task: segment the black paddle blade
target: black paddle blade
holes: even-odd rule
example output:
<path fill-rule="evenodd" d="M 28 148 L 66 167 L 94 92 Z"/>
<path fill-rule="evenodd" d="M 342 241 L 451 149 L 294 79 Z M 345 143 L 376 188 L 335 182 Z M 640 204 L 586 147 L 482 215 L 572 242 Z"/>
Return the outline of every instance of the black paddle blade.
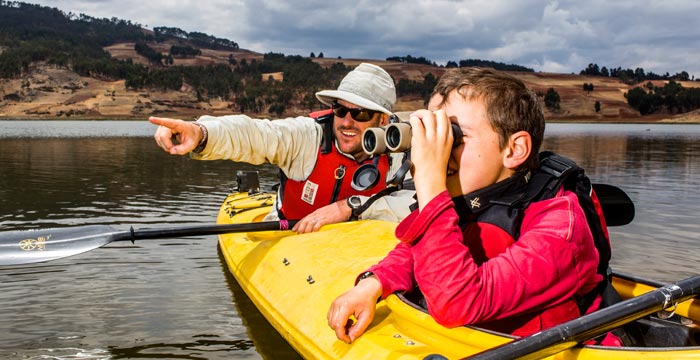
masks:
<path fill-rule="evenodd" d="M 61 258 L 78 254 L 103 246 L 115 240 L 115 236 L 124 234 L 124 231 L 118 231 L 106 225 L 89 225 L 76 228 L 55 228 L 4 232 L 0 234 L 0 266 L 7 265 L 16 265 L 40 262 Z"/>
<path fill-rule="evenodd" d="M 603 211 L 607 226 L 620 226 L 630 224 L 635 216 L 635 207 L 633 202 L 625 192 L 616 186 L 605 184 L 595 183 L 593 185 L 593 189 L 598 197 Z"/>

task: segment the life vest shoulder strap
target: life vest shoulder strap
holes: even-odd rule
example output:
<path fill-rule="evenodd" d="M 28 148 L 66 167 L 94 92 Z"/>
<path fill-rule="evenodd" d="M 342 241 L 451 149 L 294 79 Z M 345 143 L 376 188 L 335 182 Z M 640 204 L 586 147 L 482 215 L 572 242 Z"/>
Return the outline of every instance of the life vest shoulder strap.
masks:
<path fill-rule="evenodd" d="M 323 136 L 321 144 L 321 153 L 326 154 L 331 152 L 331 146 L 333 146 L 334 137 L 333 128 L 333 123 L 334 115 L 332 109 L 326 109 L 310 113 L 309 116 L 315 119 L 316 122 L 322 126 L 323 130 Z"/>
<path fill-rule="evenodd" d="M 531 202 L 553 198 L 559 190 L 562 185 L 570 185 L 572 181 L 569 180 L 572 175 L 577 174 L 576 178 L 580 177 L 583 179 L 587 179 L 583 174 L 583 170 L 571 160 L 552 152 L 545 151 L 539 154 L 540 160 L 540 167 L 538 171 L 534 172 L 528 182 L 527 190 L 523 199 L 525 208 Z M 570 179 L 576 181 L 578 179 Z"/>

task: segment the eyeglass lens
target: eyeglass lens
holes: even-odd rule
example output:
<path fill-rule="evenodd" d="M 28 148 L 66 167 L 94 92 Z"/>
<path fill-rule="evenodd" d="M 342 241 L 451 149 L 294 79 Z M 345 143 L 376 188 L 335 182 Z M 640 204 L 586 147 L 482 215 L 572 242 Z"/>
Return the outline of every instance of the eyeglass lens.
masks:
<path fill-rule="evenodd" d="M 355 121 L 364 122 L 371 120 L 378 112 L 376 111 L 360 108 L 348 108 L 338 103 L 334 103 L 332 107 L 335 115 L 342 118 L 349 112 L 351 116 Z"/>

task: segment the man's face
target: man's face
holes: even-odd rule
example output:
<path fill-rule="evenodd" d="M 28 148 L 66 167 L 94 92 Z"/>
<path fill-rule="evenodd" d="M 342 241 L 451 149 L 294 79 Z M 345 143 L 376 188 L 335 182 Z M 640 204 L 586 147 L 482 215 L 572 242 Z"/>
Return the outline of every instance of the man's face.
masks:
<path fill-rule="evenodd" d="M 464 135 L 461 143 L 452 150 L 447 166 L 447 189 L 452 197 L 460 196 L 485 187 L 510 176 L 510 171 L 503 166 L 504 150 L 500 148 L 499 136 L 492 127 L 488 119 L 484 103 L 480 98 L 472 99 L 466 99 L 456 91 L 452 91 L 448 96 L 446 102 L 440 106 L 441 97 L 437 96 L 431 99 L 429 106 L 430 110 L 444 109 L 451 122 L 458 124 Z"/>
<path fill-rule="evenodd" d="M 333 126 L 334 133 L 339 149 L 343 152 L 354 156 L 356 160 L 361 161 L 369 156 L 364 151 L 362 147 L 362 134 L 364 130 L 370 127 L 376 127 L 385 125 L 388 117 L 383 113 L 379 112 L 375 112 L 368 121 L 360 121 L 353 119 L 351 112 L 347 111 L 342 118 L 335 114 Z M 339 99 L 337 103 L 343 112 L 342 106 L 347 109 L 362 109 L 356 105 Z"/>

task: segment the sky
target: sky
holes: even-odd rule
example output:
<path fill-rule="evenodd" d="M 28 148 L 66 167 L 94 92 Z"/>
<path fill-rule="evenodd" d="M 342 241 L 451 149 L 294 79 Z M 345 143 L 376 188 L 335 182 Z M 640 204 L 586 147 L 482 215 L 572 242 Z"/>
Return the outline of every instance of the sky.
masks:
<path fill-rule="evenodd" d="M 693 77 L 700 78 L 700 0 L 564 0 L 554 1 L 532 0 L 320 0 L 30 0 L 26 2 L 57 8 L 67 13 L 84 14 L 99 18 L 117 18 L 131 21 L 150 29 L 160 26 L 177 27 L 188 32 L 195 31 L 234 41 L 242 48 L 262 53 L 270 52 L 306 56 L 323 53 L 324 57 L 360 58 L 382 60 L 394 56 L 424 57 L 442 66 L 449 60 L 478 59 L 521 65 L 541 72 L 578 73 L 592 63 L 611 68 L 640 69 L 662 75 L 686 71 Z"/>

